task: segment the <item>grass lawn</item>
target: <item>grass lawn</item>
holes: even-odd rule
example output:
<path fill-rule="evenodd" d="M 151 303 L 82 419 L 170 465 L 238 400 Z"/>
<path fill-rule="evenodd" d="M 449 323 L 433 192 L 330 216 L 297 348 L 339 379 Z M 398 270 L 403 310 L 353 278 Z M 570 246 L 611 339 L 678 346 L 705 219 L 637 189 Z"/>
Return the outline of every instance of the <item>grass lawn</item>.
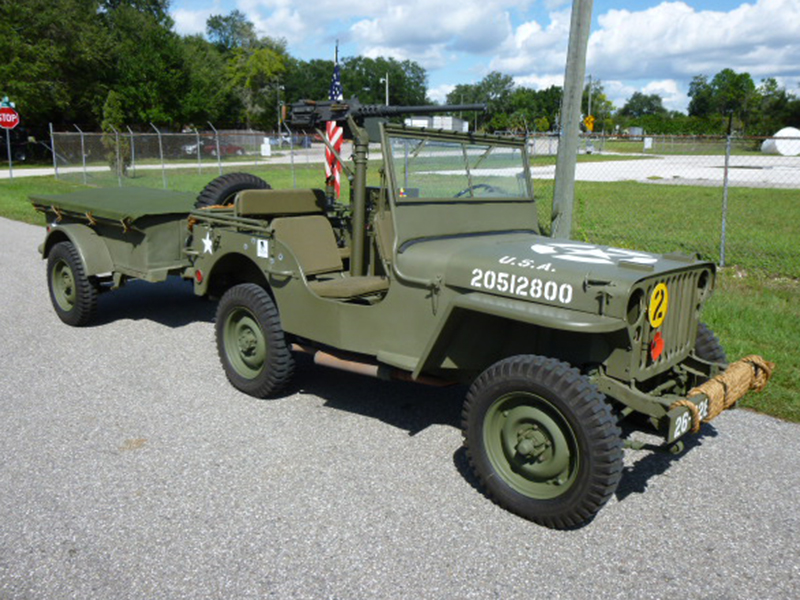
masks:
<path fill-rule="evenodd" d="M 730 236 L 739 235 L 745 243 L 736 261 L 737 267 L 721 270 L 716 291 L 703 318 L 720 337 L 731 361 L 755 352 L 778 364 L 773 380 L 763 393 L 750 393 L 740 405 L 781 418 L 800 423 L 800 369 L 795 345 L 800 338 L 800 264 L 797 248 L 796 218 L 786 217 L 797 213 L 798 193 L 792 190 L 739 190 L 732 191 L 729 214 L 732 223 L 748 225 L 740 234 L 732 225 Z M 593 242 L 663 252 L 678 250 L 697 252 L 713 260 L 718 260 L 720 193 L 716 188 L 677 186 L 655 186 L 631 182 L 607 183 L 577 182 L 574 237 Z M 84 188 L 78 181 L 60 181 L 50 177 L 32 177 L 0 181 L 0 216 L 36 224 L 43 224 L 43 218 L 32 209 L 27 199 L 30 194 L 60 194 Z M 276 188 L 292 188 L 296 179 L 297 187 L 318 187 L 323 183 L 319 164 L 297 169 L 294 178 L 289 165 L 272 165 L 252 172 L 264 178 Z M 218 172 L 201 173 L 189 169 L 168 172 L 169 189 L 199 192 Z M 544 224 L 549 222 L 552 193 L 552 182 L 537 182 L 540 219 Z M 161 188 L 161 171 L 157 170 L 125 183 Z M 769 257 L 769 264 L 790 277 L 767 276 L 758 266 L 765 256 Z M 343 197 L 348 193 L 347 180 L 343 177 Z"/>

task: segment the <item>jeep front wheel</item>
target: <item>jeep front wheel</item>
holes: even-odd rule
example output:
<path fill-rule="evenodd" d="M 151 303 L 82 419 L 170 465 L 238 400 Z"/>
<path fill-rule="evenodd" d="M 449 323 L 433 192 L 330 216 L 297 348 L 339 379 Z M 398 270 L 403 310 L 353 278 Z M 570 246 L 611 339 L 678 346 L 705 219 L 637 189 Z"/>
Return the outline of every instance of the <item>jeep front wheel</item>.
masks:
<path fill-rule="evenodd" d="M 227 377 L 234 387 L 245 393 L 258 398 L 265 398 L 276 394 L 289 382 L 294 370 L 294 359 L 286 341 L 277 310 L 269 294 L 260 286 L 248 283 L 234 286 L 223 295 L 218 306 L 215 325 L 218 353 Z"/>
<path fill-rule="evenodd" d="M 482 373 L 470 388 L 463 410 L 463 433 L 470 464 L 490 498 L 508 510 L 545 526 L 560 529 L 576 527 L 589 522 L 615 491 L 622 472 L 622 451 L 621 432 L 605 398 L 589 380 L 567 364 L 553 359 L 532 355 L 521 355 L 499 361 Z"/>

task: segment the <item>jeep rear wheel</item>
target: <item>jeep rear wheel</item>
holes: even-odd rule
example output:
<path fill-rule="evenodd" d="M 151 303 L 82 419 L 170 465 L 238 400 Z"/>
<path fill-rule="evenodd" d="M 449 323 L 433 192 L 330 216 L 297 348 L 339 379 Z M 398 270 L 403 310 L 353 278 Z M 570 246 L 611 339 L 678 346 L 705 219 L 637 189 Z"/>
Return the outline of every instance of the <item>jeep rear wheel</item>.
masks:
<path fill-rule="evenodd" d="M 512 512 L 545 526 L 560 529 L 575 527 L 589 522 L 615 491 L 622 472 L 622 453 L 621 432 L 605 398 L 589 380 L 567 364 L 553 359 L 532 355 L 520 355 L 495 363 L 480 375 L 470 389 L 463 410 L 463 432 L 470 465 L 491 499 Z"/>
<path fill-rule="evenodd" d="M 294 360 L 285 338 L 276 307 L 269 294 L 260 286 L 248 283 L 235 286 L 226 292 L 221 299 L 217 310 L 215 329 L 219 356 L 227 377 L 234 387 L 247 394 L 260 398 L 266 398 L 279 392 L 290 380 L 294 370 Z"/>
<path fill-rule="evenodd" d="M 88 324 L 95 318 L 97 307 L 97 289 L 86 275 L 79 253 L 71 242 L 64 241 L 56 244 L 51 250 L 48 256 L 47 266 L 49 291 L 52 304 L 58 317 L 65 323 L 72 326 L 83 326 Z"/>

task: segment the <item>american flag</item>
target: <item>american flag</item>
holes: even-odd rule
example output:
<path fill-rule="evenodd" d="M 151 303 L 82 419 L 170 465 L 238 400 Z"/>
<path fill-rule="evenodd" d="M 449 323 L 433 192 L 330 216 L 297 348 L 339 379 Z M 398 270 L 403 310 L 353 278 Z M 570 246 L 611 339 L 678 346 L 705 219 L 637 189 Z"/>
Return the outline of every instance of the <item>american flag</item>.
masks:
<path fill-rule="evenodd" d="M 326 154 L 325 171 L 327 184 L 333 184 L 335 191 L 335 197 L 338 199 L 340 195 L 340 180 L 341 166 L 333 153 L 326 146 Z M 326 124 L 326 138 L 337 153 L 341 153 L 343 129 L 336 121 L 328 121 Z M 334 69 L 329 94 L 329 100 L 334 101 L 343 101 L 343 91 L 340 78 L 340 72 L 338 62 L 338 46 L 334 63 Z"/>

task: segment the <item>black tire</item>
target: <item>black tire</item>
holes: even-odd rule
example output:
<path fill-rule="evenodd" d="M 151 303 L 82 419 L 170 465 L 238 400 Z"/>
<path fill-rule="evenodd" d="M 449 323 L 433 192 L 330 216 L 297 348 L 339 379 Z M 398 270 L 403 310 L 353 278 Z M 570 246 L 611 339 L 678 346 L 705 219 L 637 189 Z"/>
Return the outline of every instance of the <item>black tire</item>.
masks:
<path fill-rule="evenodd" d="M 505 509 L 542 525 L 557 529 L 569 529 L 588 523 L 613 494 L 621 477 L 623 462 L 621 431 L 606 399 L 589 380 L 567 364 L 553 359 L 532 355 L 520 355 L 497 362 L 479 376 L 469 390 L 462 414 L 462 427 L 468 457 L 475 474 L 490 498 Z"/>
<path fill-rule="evenodd" d="M 695 348 L 695 354 L 702 359 L 711 362 L 727 364 L 728 362 L 726 353 L 718 338 L 710 328 L 703 323 L 699 323 Z"/>
<path fill-rule="evenodd" d="M 294 371 L 294 359 L 281 326 L 277 309 L 270 295 L 260 286 L 248 283 L 234 286 L 223 295 L 217 308 L 215 328 L 218 353 L 227 377 L 233 386 L 246 394 L 259 398 L 265 398 L 277 394 L 290 380 Z"/>
<path fill-rule="evenodd" d="M 220 176 L 211 181 L 200 193 L 195 203 L 195 208 L 202 208 L 212 206 L 232 204 L 235 194 L 241 191 L 251 189 L 271 189 L 270 185 L 262 179 L 256 176 L 246 173 L 237 172 Z"/>
<path fill-rule="evenodd" d="M 64 241 L 56 244 L 51 250 L 48 256 L 47 267 L 48 287 L 51 301 L 57 315 L 66 324 L 77 327 L 87 325 L 93 321 L 97 312 L 97 302 L 98 290 L 85 274 L 85 270 L 76 247 L 70 242 Z"/>

